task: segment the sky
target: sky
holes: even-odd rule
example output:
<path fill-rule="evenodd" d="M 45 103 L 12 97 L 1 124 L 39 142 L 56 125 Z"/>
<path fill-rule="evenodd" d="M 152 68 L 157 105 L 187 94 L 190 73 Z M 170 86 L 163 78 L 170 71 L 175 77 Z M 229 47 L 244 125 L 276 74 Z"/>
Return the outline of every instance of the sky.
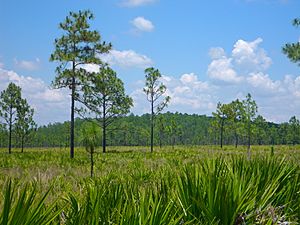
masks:
<path fill-rule="evenodd" d="M 4 90 L 11 81 L 21 86 L 23 95 L 35 110 L 35 119 L 39 125 L 69 120 L 70 114 L 70 90 L 55 90 L 51 88 L 51 82 L 55 76 L 56 63 L 48 61 L 54 49 L 54 40 L 64 34 L 57 26 L 63 21 L 70 11 L 91 10 L 95 16 L 94 20 L 90 21 L 91 29 L 99 31 L 102 41 L 111 42 L 113 47 L 109 54 L 101 57 L 109 63 L 123 81 L 128 95 L 134 99 L 134 106 L 131 111 L 135 114 L 148 113 L 150 107 L 142 90 L 145 82 L 144 68 L 153 67 L 159 69 L 163 76 L 161 80 L 167 87 L 167 93 L 172 99 L 166 111 L 209 115 L 216 110 L 217 102 L 228 103 L 238 98 L 242 101 L 249 92 L 258 105 L 258 114 L 273 122 L 286 122 L 293 116 L 300 118 L 300 67 L 291 61 L 282 53 L 282 47 L 287 43 L 300 42 L 300 28 L 292 27 L 292 19 L 299 17 L 300 0 L 142 0 L 53 0 L 49 1 L 31 0 L 22 1 L 16 0 L 0 0 L 0 91 Z"/>

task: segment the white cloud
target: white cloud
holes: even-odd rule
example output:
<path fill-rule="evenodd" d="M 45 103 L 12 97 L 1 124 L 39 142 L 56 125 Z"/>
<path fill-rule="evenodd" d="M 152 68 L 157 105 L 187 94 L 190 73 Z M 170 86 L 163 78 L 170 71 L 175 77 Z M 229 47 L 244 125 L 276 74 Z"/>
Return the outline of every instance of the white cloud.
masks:
<path fill-rule="evenodd" d="M 154 26 L 152 22 L 149 20 L 148 20 L 143 17 L 136 17 L 136 18 L 131 21 L 131 22 L 137 31 L 146 32 L 150 32 L 154 30 Z"/>
<path fill-rule="evenodd" d="M 202 81 L 198 80 L 198 76 L 194 73 L 191 73 L 187 74 L 183 74 L 180 78 L 181 84 L 179 85 L 186 85 L 196 90 L 196 88 L 198 92 L 203 92 L 203 90 L 211 90 L 213 87 L 213 85 L 211 85 L 207 82 Z"/>
<path fill-rule="evenodd" d="M 81 68 L 82 68 L 89 72 L 96 72 L 94 73 L 99 72 L 100 66 L 95 64 L 84 64 L 86 65 L 82 65 Z"/>
<path fill-rule="evenodd" d="M 214 94 L 215 98 L 224 103 L 229 102 L 237 98 L 243 98 L 247 93 L 251 93 L 259 106 L 259 113 L 261 114 L 269 120 L 276 122 L 281 122 L 286 121 L 293 115 L 300 117 L 299 111 L 300 105 L 300 77 L 295 77 L 287 75 L 283 79 L 275 80 L 266 72 L 270 67 L 272 63 L 272 59 L 268 55 L 266 51 L 260 46 L 262 42 L 262 38 L 258 38 L 253 41 L 238 40 L 234 45 L 231 54 L 226 54 L 223 48 L 210 48 L 209 53 L 213 61 L 208 65 L 207 73 L 210 79 L 208 83 L 213 83 L 217 86 L 217 90 Z M 223 83 L 217 82 L 215 81 L 223 81 Z M 228 85 L 223 85 L 225 81 Z"/>
<path fill-rule="evenodd" d="M 284 84 L 286 89 L 289 90 L 290 93 L 295 97 L 300 99 L 300 76 L 299 76 L 295 78 L 294 77 L 290 75 L 286 75 L 284 78 L 283 84 Z"/>
<path fill-rule="evenodd" d="M 150 4 L 155 2 L 157 0 L 125 0 L 120 3 L 121 6 L 130 7 L 136 7 L 145 5 Z"/>
<path fill-rule="evenodd" d="M 22 69 L 31 71 L 38 70 L 40 66 L 40 60 L 41 59 L 37 58 L 36 59 L 32 61 L 22 60 L 18 61 L 20 60 L 14 59 L 14 61 L 16 66 Z"/>
<path fill-rule="evenodd" d="M 111 65 L 114 65 L 122 67 L 130 67 L 145 68 L 150 66 L 154 63 L 153 62 L 150 58 L 145 55 L 139 54 L 132 50 L 127 50 L 121 51 L 115 50 L 111 50 L 110 53 L 101 56 L 101 59 L 105 62 Z"/>
<path fill-rule="evenodd" d="M 215 105 L 214 94 L 216 91 L 216 87 L 208 82 L 200 81 L 195 73 L 187 73 L 180 76 L 180 78 L 176 78 L 172 76 L 162 76 L 161 81 L 165 84 L 167 88 L 166 95 L 171 96 L 171 101 L 168 108 L 166 110 L 174 111 L 178 111 L 186 113 L 197 113 L 210 114 L 214 109 Z M 134 107 L 133 111 L 136 113 L 149 113 L 149 102 L 147 102 L 145 94 L 142 91 L 142 81 L 137 83 L 141 86 L 130 94 L 134 100 Z"/>
<path fill-rule="evenodd" d="M 251 93 L 259 108 L 259 114 L 263 115 L 267 120 L 278 122 L 288 121 L 291 116 L 295 115 L 300 118 L 300 76 L 287 75 L 280 79 L 275 79 L 266 71 L 270 66 L 272 61 L 265 50 L 260 45 L 263 40 L 259 38 L 251 42 L 247 42 L 243 40 L 238 40 L 234 45 L 232 51 L 226 54 L 225 50 L 220 47 L 210 49 L 209 54 L 212 59 L 207 70 L 208 80 L 203 80 L 195 73 L 185 73 L 177 77 L 167 75 L 163 75 L 161 79 L 167 87 L 167 95 L 171 96 L 171 101 L 169 107 L 165 110 L 211 115 L 211 112 L 215 111 L 217 102 L 227 103 L 237 98 L 243 99 L 247 93 Z M 13 82 L 22 87 L 24 95 L 36 111 L 36 117 L 38 122 L 44 124 L 48 122 L 61 121 L 69 119 L 69 90 L 52 90 L 43 80 L 30 77 L 21 76 L 17 73 L 0 68 L 0 91 L 6 88 L 9 82 Z M 153 65 L 153 60 L 132 50 L 119 51 L 113 50 L 108 54 L 100 58 L 112 65 L 124 67 L 132 67 L 143 68 Z M 134 101 L 134 105 L 133 112 L 138 114 L 145 113 L 149 113 L 149 104 L 143 91 L 144 81 L 137 81 L 137 84 L 131 85 L 135 90 L 130 90 Z M 91 65 L 87 65 L 83 68 L 93 71 L 97 71 L 99 66 Z"/>
<path fill-rule="evenodd" d="M 14 72 L 15 71 L 10 71 L 0 68 L 0 91 L 5 90 L 11 81 L 22 88 L 22 95 L 27 99 L 29 103 L 35 110 L 35 118 L 39 124 L 45 124 L 49 122 L 58 121 L 63 121 L 68 119 L 69 107 L 69 95 L 68 90 L 54 90 L 49 87 L 45 82 L 40 79 L 35 78 L 28 76 L 21 76 Z"/>
<path fill-rule="evenodd" d="M 183 112 L 192 113 L 200 113 L 201 111 L 209 114 L 214 106 L 214 100 L 213 95 L 216 91 L 216 87 L 208 82 L 200 81 L 195 73 L 189 73 L 181 75 L 179 79 L 172 78 L 170 82 L 166 82 L 166 85 L 169 91 L 169 93 L 172 99 L 171 100 L 170 108 L 174 110 L 177 108 L 181 108 Z"/>
<path fill-rule="evenodd" d="M 231 53 L 227 55 L 224 49 L 220 47 L 210 49 L 209 54 L 212 60 L 208 67 L 207 72 L 209 79 L 205 81 L 200 79 L 195 73 L 186 73 L 178 77 L 164 75 L 161 79 L 167 87 L 167 93 L 171 98 L 171 102 L 167 110 L 189 113 L 194 113 L 211 115 L 211 112 L 215 111 L 217 102 L 227 103 L 237 98 L 244 99 L 247 93 L 251 93 L 259 108 L 259 113 L 269 120 L 276 122 L 281 122 L 286 121 L 293 115 L 300 117 L 299 111 L 300 105 L 300 77 L 286 76 L 282 79 L 276 80 L 271 77 L 266 71 L 271 65 L 272 61 L 265 50 L 259 46 L 263 39 L 259 38 L 251 42 L 240 40 L 236 42 Z M 149 112 L 149 106 L 141 87 L 134 93 L 134 100 L 136 104 L 134 110 L 135 113 L 142 113 Z M 144 83 L 140 82 L 140 87 Z"/>
<path fill-rule="evenodd" d="M 254 90 L 255 98 L 258 103 L 259 107 L 259 113 L 266 117 L 269 121 L 280 122 L 284 122 L 288 121 L 291 117 L 295 115 L 296 117 L 300 118 L 299 107 L 300 109 L 300 92 L 299 94 L 300 81 L 299 83 L 300 77 L 285 76 L 285 78 L 279 82 L 281 83 L 280 87 L 280 91 L 276 92 L 264 91 L 266 92 L 262 93 L 256 87 Z M 268 93 L 272 93 L 269 96 Z"/>
<path fill-rule="evenodd" d="M 272 62 L 271 58 L 267 56 L 265 50 L 259 47 L 259 44 L 263 42 L 262 38 L 258 38 L 252 42 L 248 42 L 243 40 L 239 40 L 236 42 L 232 51 L 232 55 L 233 61 L 238 66 L 245 71 L 259 71 L 266 70 L 271 66 Z"/>
<path fill-rule="evenodd" d="M 272 63 L 271 59 L 263 48 L 259 47 L 263 40 L 260 38 L 258 38 L 252 42 L 248 42 L 244 40 L 239 40 L 234 44 L 233 49 L 230 56 L 226 56 L 224 49 L 220 47 L 212 48 L 208 51 L 212 61 L 208 67 L 207 73 L 209 77 L 216 80 L 224 81 L 230 83 L 238 83 L 240 82 L 251 73 L 259 73 L 268 69 Z"/>
<path fill-rule="evenodd" d="M 258 73 L 251 73 L 247 78 L 247 82 L 254 87 L 254 88 L 263 90 L 264 92 L 265 93 L 270 94 L 274 94 L 274 92 L 278 92 L 282 91 L 281 84 L 281 82 L 279 81 L 272 81 L 268 74 L 264 74 L 261 72 Z"/>
<path fill-rule="evenodd" d="M 183 84 L 187 84 L 196 82 L 197 80 L 197 76 L 193 73 L 189 73 L 191 74 L 183 74 L 180 79 L 180 80 Z"/>
<path fill-rule="evenodd" d="M 241 80 L 242 82 L 242 77 L 238 76 L 236 72 L 233 68 L 233 66 L 231 60 L 233 59 L 224 57 L 222 58 L 213 60 L 208 67 L 207 74 L 208 72 L 209 77 L 213 79 L 222 81 L 230 83 L 239 83 Z"/>

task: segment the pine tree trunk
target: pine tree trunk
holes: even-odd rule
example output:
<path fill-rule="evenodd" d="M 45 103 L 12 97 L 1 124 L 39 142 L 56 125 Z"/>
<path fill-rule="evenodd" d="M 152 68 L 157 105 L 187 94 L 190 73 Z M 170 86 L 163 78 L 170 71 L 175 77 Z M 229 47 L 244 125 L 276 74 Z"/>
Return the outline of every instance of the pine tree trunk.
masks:
<path fill-rule="evenodd" d="M 73 62 L 73 74 L 71 88 L 72 88 L 71 99 L 71 116 L 70 133 L 70 158 L 73 159 L 74 157 L 74 119 L 75 101 L 75 62 Z"/>
<path fill-rule="evenodd" d="M 159 144 L 161 150 L 162 147 L 162 132 L 160 131 Z"/>
<path fill-rule="evenodd" d="M 103 125 L 103 132 L 102 143 L 103 153 L 106 153 L 106 127 L 107 126 Z"/>
<path fill-rule="evenodd" d="M 154 133 L 153 135 L 154 129 L 154 104 L 153 97 L 152 95 L 151 108 L 151 131 L 150 135 L 151 135 L 150 142 L 151 154 L 153 151 L 153 145 Z"/>
<path fill-rule="evenodd" d="M 9 154 L 11 154 L 11 146 L 12 132 L 12 105 L 10 105 L 10 111 L 9 126 L 9 142 L 8 146 L 9 150 L 8 148 L 9 151 Z"/>
<path fill-rule="evenodd" d="M 248 127 L 248 148 L 247 146 L 248 154 L 248 158 L 250 161 L 251 157 L 250 146 L 251 138 L 250 140 L 251 136 L 250 138 L 251 132 L 251 126 L 250 128 L 251 124 L 250 123 L 252 122 L 249 122 Z"/>
<path fill-rule="evenodd" d="M 106 105 L 105 96 L 103 96 L 103 111 L 102 126 L 103 131 L 102 142 L 103 153 L 106 153 Z"/>
<path fill-rule="evenodd" d="M 24 137 L 22 137 L 21 144 L 21 153 L 23 153 L 24 149 Z"/>
<path fill-rule="evenodd" d="M 238 144 L 238 136 L 236 131 L 235 133 L 235 148 L 237 148 Z"/>

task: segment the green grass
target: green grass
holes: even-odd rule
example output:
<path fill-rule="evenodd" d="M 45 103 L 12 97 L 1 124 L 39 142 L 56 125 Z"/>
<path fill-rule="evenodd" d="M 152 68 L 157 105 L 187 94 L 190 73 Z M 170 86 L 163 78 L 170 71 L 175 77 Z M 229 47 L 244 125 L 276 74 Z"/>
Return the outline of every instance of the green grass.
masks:
<path fill-rule="evenodd" d="M 176 146 L 174 150 L 172 147 L 156 148 L 154 154 L 149 153 L 148 147 L 109 147 L 107 155 L 99 152 L 95 154 L 95 177 L 90 179 L 89 154 L 82 149 L 75 149 L 75 159 L 71 160 L 67 149 L 26 149 L 23 154 L 19 153 L 7 154 L 5 149 L 0 149 L 0 187 L 2 191 L 0 198 L 0 224 L 275 224 L 288 222 L 296 224 L 300 222 L 300 168 L 300 146 L 274 146 L 274 157 L 270 146 L 254 146 L 251 160 L 247 160 L 246 148 L 242 147 L 236 149 L 231 146 L 225 146 L 222 150 L 215 146 Z"/>

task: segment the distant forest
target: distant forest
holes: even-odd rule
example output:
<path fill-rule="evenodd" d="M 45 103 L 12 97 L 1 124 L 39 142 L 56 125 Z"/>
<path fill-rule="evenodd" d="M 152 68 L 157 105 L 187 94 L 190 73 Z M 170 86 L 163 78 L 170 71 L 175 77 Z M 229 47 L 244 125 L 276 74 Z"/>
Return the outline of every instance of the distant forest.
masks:
<path fill-rule="evenodd" d="M 215 118 L 204 115 L 173 113 L 167 112 L 158 116 L 155 122 L 155 128 L 154 145 L 161 146 L 167 145 L 171 146 L 180 145 L 218 145 L 220 141 L 220 129 L 215 126 Z M 150 131 L 149 127 L 150 121 L 150 114 L 138 115 L 131 114 L 117 119 L 112 125 L 108 131 L 107 138 L 107 146 L 148 146 Z M 289 122 L 278 124 L 267 122 L 253 122 L 253 131 L 251 139 L 251 144 L 262 145 L 271 145 L 300 144 L 300 133 L 298 120 L 293 116 Z M 58 123 L 59 122 L 43 126 L 38 127 L 26 143 L 24 147 L 53 147 L 68 148 L 70 141 L 70 122 Z M 82 146 L 81 137 L 81 133 L 82 127 L 92 122 L 78 118 L 75 121 L 75 146 Z M 230 125 L 225 123 L 224 127 L 223 144 L 228 145 L 235 145 L 236 139 L 234 132 Z M 247 145 L 247 139 L 242 127 L 238 132 L 238 145 Z M 3 130 L 0 134 L 0 147 L 7 147 L 7 132 Z M 13 139 L 13 146 L 18 147 L 19 140 L 15 137 Z M 99 139 L 98 146 L 102 146 L 101 139 L 101 131 L 99 128 Z"/>

